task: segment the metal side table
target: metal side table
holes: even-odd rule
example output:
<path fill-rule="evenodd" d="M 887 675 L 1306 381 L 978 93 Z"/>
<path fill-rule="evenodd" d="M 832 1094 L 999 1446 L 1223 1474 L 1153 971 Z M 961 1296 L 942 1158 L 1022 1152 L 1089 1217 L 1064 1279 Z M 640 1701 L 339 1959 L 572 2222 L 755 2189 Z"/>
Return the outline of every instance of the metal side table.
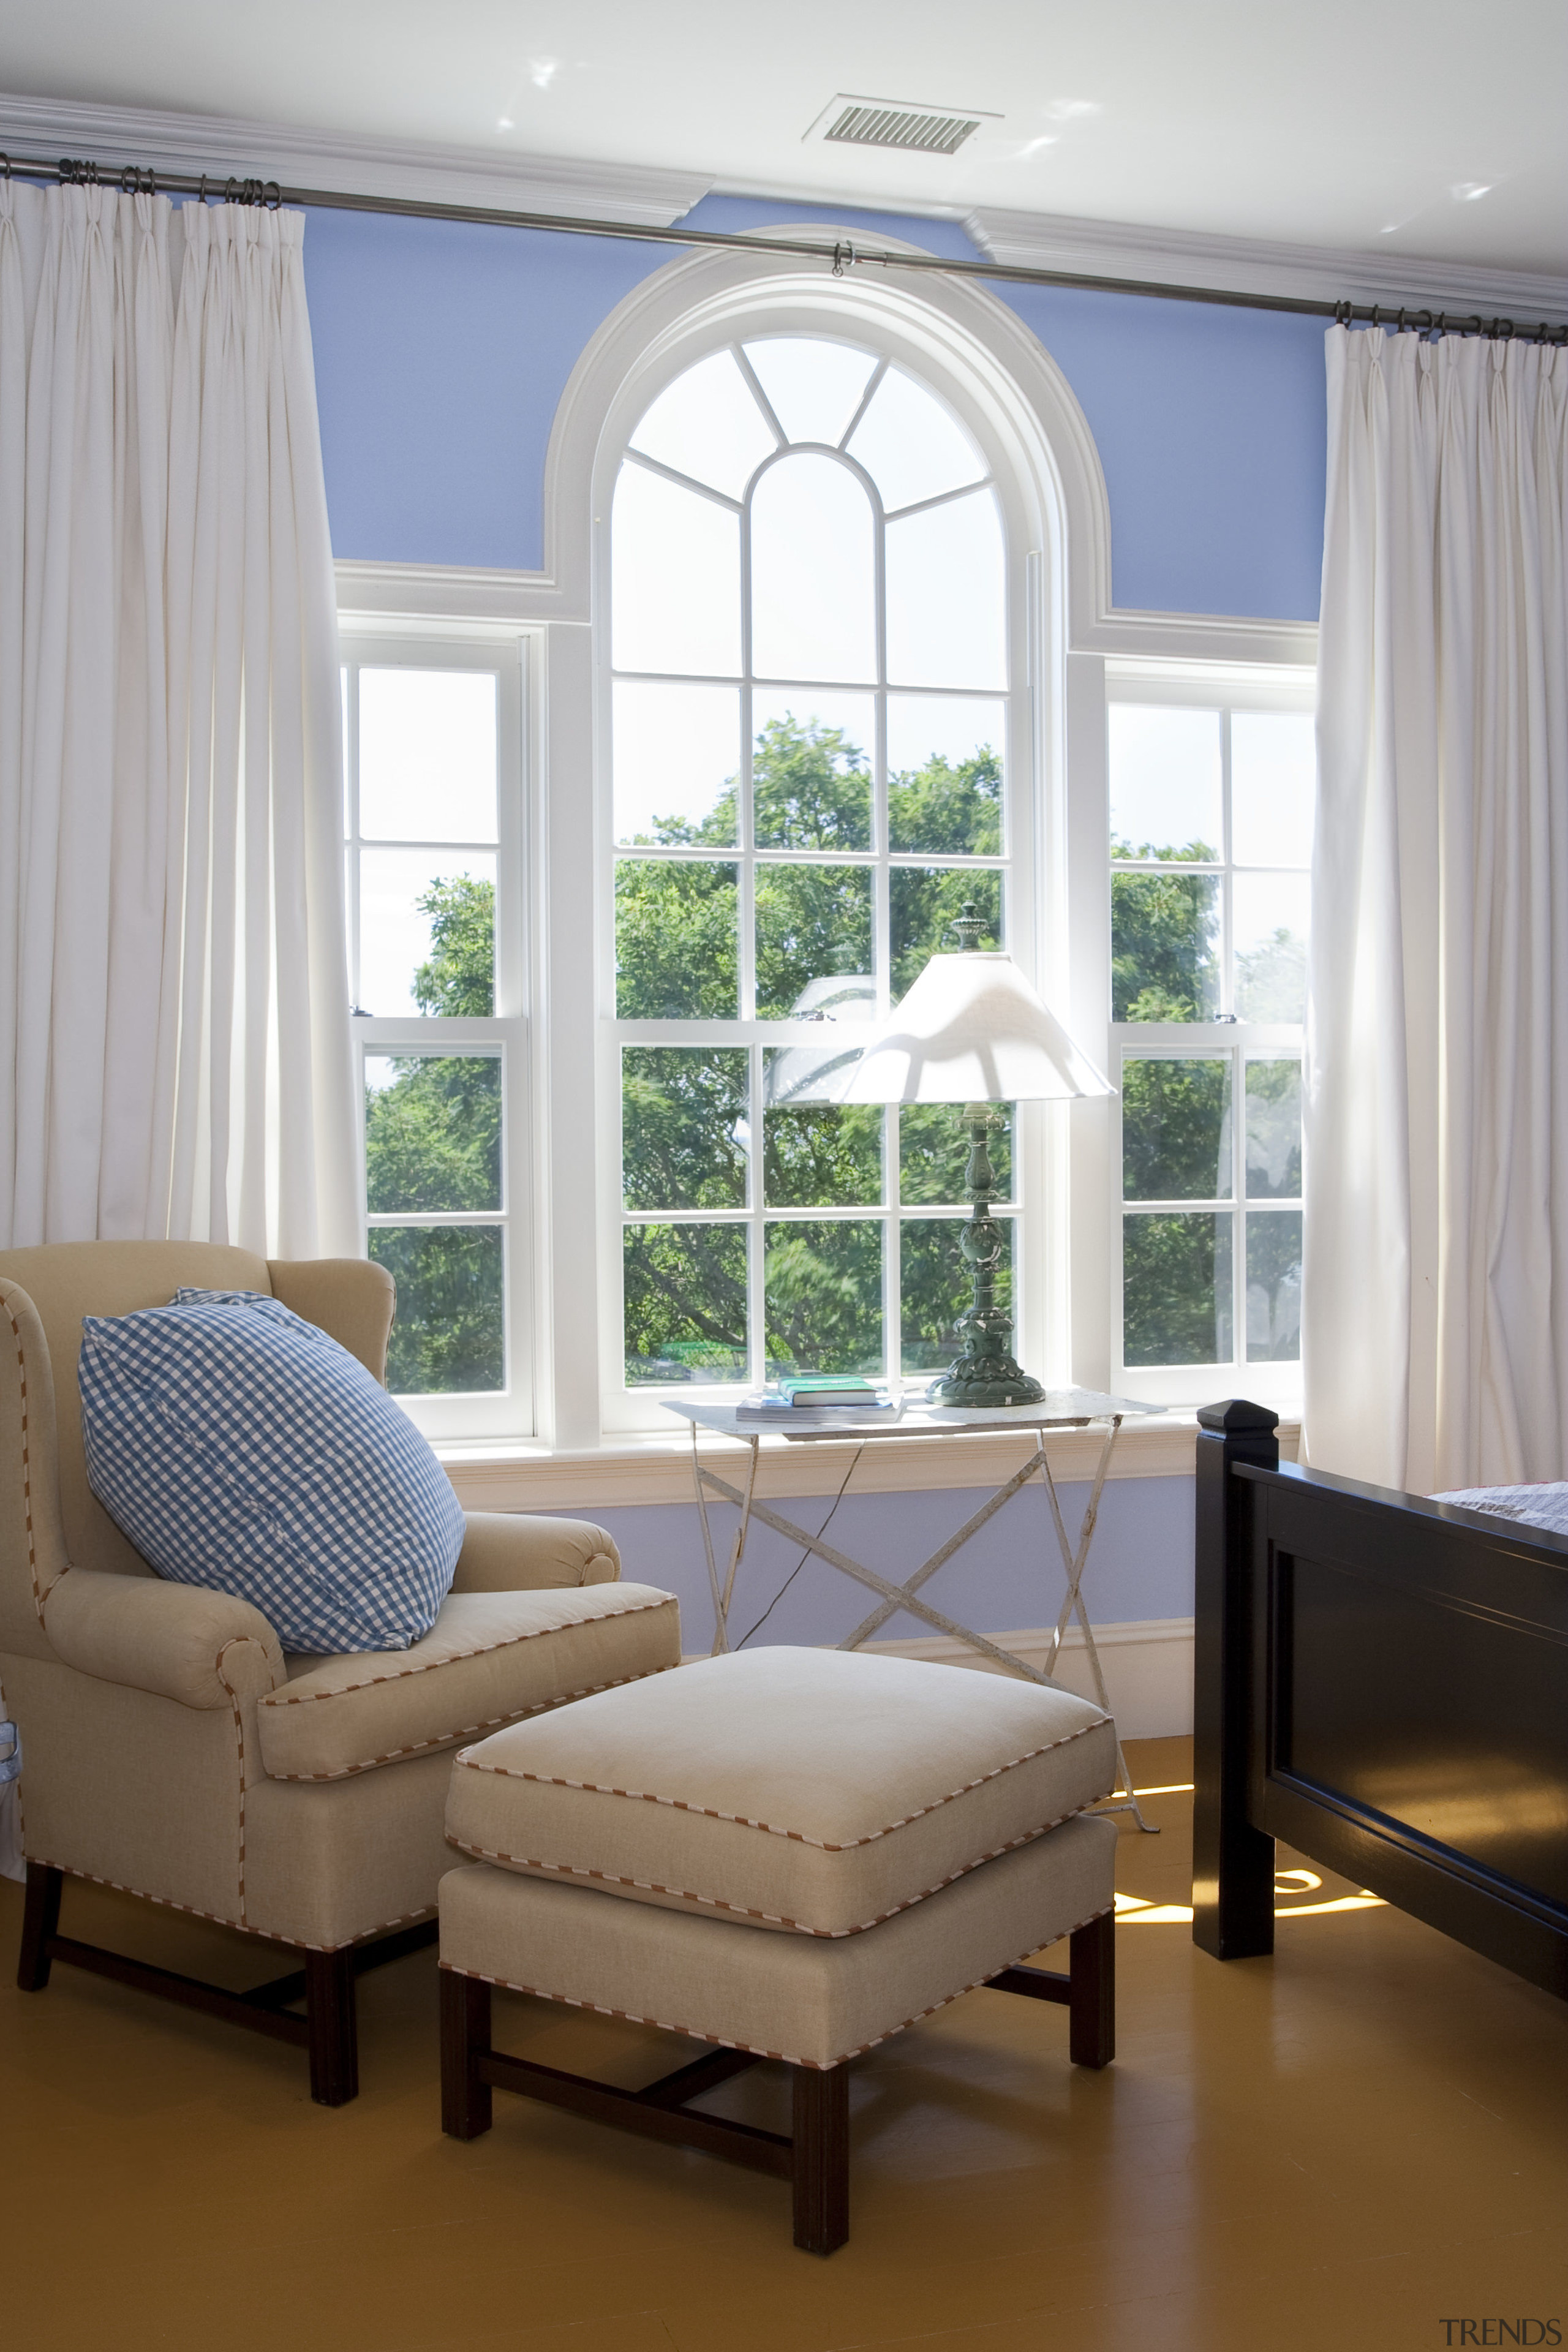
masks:
<path fill-rule="evenodd" d="M 860 1646 L 901 1609 L 1018 1675 L 1041 1684 L 1050 1680 L 1069 1623 L 1078 1617 L 1097 1697 L 1108 1715 L 1112 1711 L 1081 1589 L 1106 1477 L 1123 1420 L 1160 1409 L 1075 1387 L 1049 1391 L 1033 1404 L 985 1409 L 939 1406 L 907 1400 L 901 1407 L 860 1412 L 849 1408 L 791 1408 L 763 1418 L 734 1405 L 700 1403 L 669 1396 L 661 1402 L 690 1424 L 694 1484 L 715 1614 L 714 1655 L 729 1651 L 729 1612 L 752 1519 L 758 1520 L 878 1594 L 878 1606 L 837 1644 L 846 1651 Z M 784 1517 L 756 1495 L 763 1436 L 777 1434 L 792 1444 L 849 1441 L 857 1449 L 840 1492 L 846 1491 L 867 1444 L 1014 1431 L 1031 1444 L 1026 1459 L 945 1542 L 899 1585 Z M 1038 1470 L 1044 1482 L 1067 1583 L 1044 1673 L 921 1598 L 921 1588 Z M 1075 1547 L 1068 1538 L 1046 1446 L 1047 1430 L 1098 1427 L 1104 1433 L 1089 1502 Z M 743 1485 L 737 1486 L 701 1461 L 697 1446 L 700 1428 L 750 1447 Z M 709 1511 L 709 1495 L 740 1507 L 726 1572 L 721 1578 Z M 1102 1810 L 1132 1812 L 1140 1830 L 1157 1834 L 1142 1814 L 1119 1736 L 1117 1756 L 1126 1799 Z"/>

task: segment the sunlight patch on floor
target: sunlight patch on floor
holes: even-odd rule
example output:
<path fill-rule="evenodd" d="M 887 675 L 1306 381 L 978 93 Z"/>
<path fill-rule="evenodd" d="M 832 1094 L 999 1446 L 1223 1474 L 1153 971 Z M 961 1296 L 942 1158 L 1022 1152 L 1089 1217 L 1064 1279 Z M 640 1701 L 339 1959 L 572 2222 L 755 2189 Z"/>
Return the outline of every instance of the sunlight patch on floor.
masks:
<path fill-rule="evenodd" d="M 1383 1900 L 1366 1889 L 1350 1895 L 1312 1903 L 1289 1900 L 1291 1896 L 1313 1893 L 1323 1885 L 1321 1876 L 1306 1869 L 1289 1869 L 1276 1872 L 1274 1891 L 1278 1899 L 1275 1906 L 1275 1919 L 1338 1914 L 1386 1906 Z M 1194 1916 L 1192 1906 L 1157 1905 L 1146 1899 L 1119 1893 L 1115 1896 L 1117 1924 L 1191 1924 Z"/>

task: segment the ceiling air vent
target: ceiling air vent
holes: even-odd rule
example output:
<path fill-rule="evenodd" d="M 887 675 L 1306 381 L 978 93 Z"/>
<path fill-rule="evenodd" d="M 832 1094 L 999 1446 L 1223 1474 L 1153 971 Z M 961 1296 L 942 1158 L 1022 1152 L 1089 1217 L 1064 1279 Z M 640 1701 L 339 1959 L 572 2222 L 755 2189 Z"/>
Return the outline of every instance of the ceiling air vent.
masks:
<path fill-rule="evenodd" d="M 818 138 L 830 142 L 951 155 L 984 122 L 1001 119 L 979 110 L 943 110 L 843 94 L 837 96 L 805 134 L 807 139 Z"/>

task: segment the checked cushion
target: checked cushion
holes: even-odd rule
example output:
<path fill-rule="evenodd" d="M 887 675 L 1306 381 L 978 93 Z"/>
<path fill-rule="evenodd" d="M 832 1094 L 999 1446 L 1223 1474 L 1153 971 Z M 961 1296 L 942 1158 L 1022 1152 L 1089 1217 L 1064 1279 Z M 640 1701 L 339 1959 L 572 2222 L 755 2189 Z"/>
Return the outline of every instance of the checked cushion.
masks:
<path fill-rule="evenodd" d="M 164 1578 L 238 1595 L 262 1610 L 287 1652 L 323 1654 L 404 1650 L 429 1632 L 450 1585 L 466 1527 L 455 1493 L 424 1436 L 359 1361 L 326 1335 L 267 1294 L 181 1290 L 171 1306 L 112 1318 L 84 1318 L 79 1372 L 87 1469 L 92 1490 L 137 1549 Z"/>

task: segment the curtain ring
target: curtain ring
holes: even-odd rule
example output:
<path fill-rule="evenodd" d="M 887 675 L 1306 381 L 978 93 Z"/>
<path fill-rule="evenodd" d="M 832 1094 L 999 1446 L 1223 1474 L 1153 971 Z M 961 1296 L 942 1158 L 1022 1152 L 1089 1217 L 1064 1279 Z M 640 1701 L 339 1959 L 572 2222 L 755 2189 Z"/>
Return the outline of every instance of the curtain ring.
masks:
<path fill-rule="evenodd" d="M 1371 309 L 1370 322 L 1373 328 L 1376 329 L 1381 326 L 1380 305 L 1374 302 Z"/>
<path fill-rule="evenodd" d="M 1425 310 L 1415 314 L 1415 319 L 1425 322 L 1414 331 L 1424 336 L 1430 337 L 1433 331 L 1433 315 L 1429 310 Z"/>
<path fill-rule="evenodd" d="M 201 173 L 198 194 L 198 202 L 205 206 L 208 203 L 207 176 L 205 171 Z"/>
<path fill-rule="evenodd" d="M 8 183 L 12 176 L 12 170 L 11 160 L 7 152 L 0 150 L 0 165 L 3 165 L 3 172 L 0 175 Z"/>
<path fill-rule="evenodd" d="M 268 209 L 276 212 L 282 209 L 282 192 L 279 184 L 275 179 L 264 183 L 263 201 Z"/>

